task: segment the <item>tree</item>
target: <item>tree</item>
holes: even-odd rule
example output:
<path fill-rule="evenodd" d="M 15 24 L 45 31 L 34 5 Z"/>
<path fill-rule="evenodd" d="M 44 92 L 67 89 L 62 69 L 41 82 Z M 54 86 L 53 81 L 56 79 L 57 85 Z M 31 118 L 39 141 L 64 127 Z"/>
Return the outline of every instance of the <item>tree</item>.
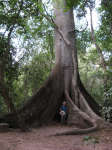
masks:
<path fill-rule="evenodd" d="M 7 122 L 12 126 L 18 126 L 18 123 L 16 117 L 18 114 L 23 127 L 33 125 L 39 125 L 48 123 L 53 120 L 54 117 L 63 100 L 65 99 L 68 101 L 69 105 L 70 112 L 69 113 L 68 123 L 77 125 L 87 129 L 81 129 L 70 131 L 65 132 L 60 134 L 78 134 L 87 133 L 95 130 L 99 128 L 104 125 L 104 121 L 96 114 L 99 114 L 99 106 L 86 90 L 81 82 L 78 70 L 77 51 L 75 39 L 75 29 L 73 13 L 73 9 L 72 7 L 67 4 L 65 0 L 60 1 L 54 2 L 55 20 L 52 20 L 55 28 L 55 38 L 54 36 L 55 41 L 54 46 L 56 59 L 55 62 L 55 66 L 52 71 L 47 80 L 42 87 L 38 90 L 36 94 L 32 96 L 30 100 L 29 100 L 24 104 L 22 108 L 18 109 L 16 114 L 14 113 L 8 114 L 1 118 L 2 121 L 6 121 Z"/>
<path fill-rule="evenodd" d="M 13 77 L 14 79 L 17 74 L 16 71 L 17 73 L 17 65 L 14 61 L 12 57 L 12 56 L 14 53 L 14 49 L 12 45 L 11 45 L 9 41 L 10 36 L 8 33 L 8 39 L 4 38 L 2 34 L 0 38 L 1 40 L 1 44 L 0 49 L 1 47 L 0 58 L 0 92 L 2 97 L 3 97 L 6 104 L 9 112 L 12 111 L 10 112 L 15 112 L 15 109 L 13 104 L 12 99 L 10 95 L 12 86 L 12 83 Z"/>
<path fill-rule="evenodd" d="M 90 12 L 90 16 L 91 30 L 91 38 L 95 46 L 101 61 L 101 65 L 103 69 L 104 74 L 106 74 L 107 70 L 107 67 L 105 59 L 103 55 L 102 50 L 98 44 L 96 40 L 95 35 L 93 24 L 93 20 L 92 9 L 94 8 L 94 4 L 90 4 L 92 3 L 88 4 L 88 5 Z M 106 75 L 104 75 L 104 91 L 108 90 L 107 89 L 107 82 L 108 80 Z"/>
<path fill-rule="evenodd" d="M 17 71 L 18 65 L 19 63 L 15 61 L 15 54 L 17 49 L 14 47 L 12 38 L 13 40 L 16 32 L 27 33 L 27 27 L 25 26 L 27 21 L 27 18 L 30 16 L 34 15 L 34 12 L 37 13 L 37 9 L 32 9 L 36 7 L 29 7 L 32 5 L 35 6 L 37 2 L 37 0 L 34 4 L 32 0 L 26 1 L 28 2 L 21 0 L 15 0 L 13 1 L 0 1 L 0 27 L 1 31 L 0 38 L 0 93 L 7 107 L 9 112 L 16 112 L 16 110 L 12 99 L 14 98 L 12 93 L 13 89 L 13 81 L 16 77 L 17 79 Z M 23 15 L 20 14 L 24 11 Z M 29 9 L 30 8 L 30 11 Z"/>

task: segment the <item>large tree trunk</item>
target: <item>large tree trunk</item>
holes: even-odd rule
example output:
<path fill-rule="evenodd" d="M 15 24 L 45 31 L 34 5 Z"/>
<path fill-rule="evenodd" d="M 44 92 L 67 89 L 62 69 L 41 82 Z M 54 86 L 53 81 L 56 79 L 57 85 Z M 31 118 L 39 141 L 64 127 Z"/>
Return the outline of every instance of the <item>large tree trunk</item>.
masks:
<path fill-rule="evenodd" d="M 60 7 L 56 2 L 55 7 L 55 17 L 56 15 L 55 21 L 54 21 L 56 25 L 55 34 L 55 44 L 54 46 L 56 54 L 56 64 L 50 75 L 48 79 L 45 83 L 33 97 L 24 104 L 22 108 L 20 108 L 17 112 L 17 114 L 12 113 L 8 114 L 1 118 L 1 120 L 7 122 L 12 126 L 18 126 L 16 115 L 19 114 L 20 121 L 21 121 L 23 126 L 38 125 L 46 124 L 52 121 L 63 100 L 67 99 L 69 106 L 69 111 L 70 109 L 68 120 L 68 124 L 73 124 L 87 129 L 82 129 L 70 131 L 65 132 L 60 135 L 64 134 L 69 135 L 67 134 L 72 134 L 87 133 L 91 131 L 93 131 L 99 128 L 102 121 L 102 125 L 104 121 L 97 115 L 99 112 L 99 106 L 94 100 L 88 93 L 84 87 L 80 79 L 78 72 L 77 51 L 75 43 L 75 35 L 74 31 L 75 27 L 74 22 L 73 11 L 72 7 L 70 10 L 66 12 L 65 10 L 66 4 L 64 0 L 63 1 L 62 7 Z"/>

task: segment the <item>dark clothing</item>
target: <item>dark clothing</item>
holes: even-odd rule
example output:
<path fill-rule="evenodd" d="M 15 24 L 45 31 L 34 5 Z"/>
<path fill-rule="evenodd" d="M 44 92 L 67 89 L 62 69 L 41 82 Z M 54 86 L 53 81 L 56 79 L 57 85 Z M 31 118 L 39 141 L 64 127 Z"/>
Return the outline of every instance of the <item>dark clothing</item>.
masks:
<path fill-rule="evenodd" d="M 61 121 L 62 124 L 66 124 L 67 123 L 68 113 L 67 106 L 63 105 L 60 107 L 60 111 Z M 61 111 L 64 111 L 65 113 L 63 116 L 63 112 L 61 115 Z"/>
<path fill-rule="evenodd" d="M 62 110 L 60 111 L 65 111 L 63 112 L 67 113 L 67 107 L 63 105 L 62 105 L 60 109 Z"/>

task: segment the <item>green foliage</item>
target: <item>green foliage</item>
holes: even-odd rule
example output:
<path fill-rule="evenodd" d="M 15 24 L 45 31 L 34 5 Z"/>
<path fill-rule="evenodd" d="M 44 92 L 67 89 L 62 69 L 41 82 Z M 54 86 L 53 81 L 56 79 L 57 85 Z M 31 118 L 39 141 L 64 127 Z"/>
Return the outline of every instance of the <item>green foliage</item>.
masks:
<path fill-rule="evenodd" d="M 18 77 L 18 64 L 14 59 L 14 57 L 16 53 L 14 48 L 13 45 L 9 44 L 8 42 L 8 38 L 6 38 L 1 35 L 0 38 L 1 39 L 0 42 L 0 71 L 2 80 L 0 81 L 0 85 L 1 83 L 5 85 L 8 90 L 10 95 L 12 96 L 13 94 L 13 81 L 17 79 Z M 1 109 L 3 110 L 7 110 L 6 109 L 4 106 L 4 105 L 1 106 L 5 109 Z M 2 98 L 2 105 L 3 103 L 3 96 Z"/>
<path fill-rule="evenodd" d="M 7 112 L 7 109 L 5 103 L 4 105 L 4 100 L 2 96 L 0 94 L 0 116 L 5 112 Z"/>
<path fill-rule="evenodd" d="M 45 53 L 41 54 L 40 53 L 40 48 L 41 46 L 41 49 L 43 44 L 43 49 L 46 48 L 46 53 L 49 48 L 50 62 L 51 64 L 51 58 L 55 56 L 51 55 L 50 50 L 53 54 L 53 48 L 52 43 L 53 45 L 52 30 L 51 26 L 39 13 L 39 11 L 43 12 L 42 4 L 37 2 L 39 1 L 31 0 L 11 0 L 9 1 L 0 1 L 0 32 L 1 30 L 0 39 L 0 68 L 2 64 L 3 76 L 4 84 L 5 84 L 8 90 L 9 95 L 13 99 L 14 103 L 17 107 L 28 97 L 32 95 L 34 89 L 38 88 L 42 82 L 46 77 L 47 76 L 43 74 L 48 71 L 46 66 L 43 67 L 42 68 L 42 63 L 45 63 L 44 60 L 48 61 L 47 59 L 49 58 Z M 37 62 L 41 62 L 41 64 L 37 66 L 35 62 L 33 61 L 34 57 L 34 53 L 39 47 L 39 54 L 40 58 Z M 26 79 L 27 77 L 31 83 L 27 85 L 29 86 L 28 93 L 26 96 L 24 93 L 24 83 Z M 1 107 L 2 107 L 1 111 L 6 111 L 6 109 L 4 103 L 4 99 L 2 96 L 0 99 Z M 24 57 L 18 61 L 17 58 L 18 53 L 20 53 L 20 49 L 24 53 Z M 30 74 L 25 74 L 24 70 L 25 66 L 29 70 Z M 28 66 L 25 65 L 29 59 L 32 60 Z M 38 87 L 36 87 L 37 81 L 36 83 L 36 78 L 38 78 Z M 17 39 L 19 39 L 19 45 L 17 45 Z M 36 61 L 37 54 L 36 53 L 35 60 Z M 35 65 L 36 69 L 32 66 Z M 17 54 L 18 49 L 19 47 L 19 51 Z M 40 75 L 39 77 L 39 73 L 40 71 Z M 23 50 L 24 47 L 24 52 Z"/>
<path fill-rule="evenodd" d="M 98 137 L 88 136 L 84 136 L 84 137 L 83 139 L 84 143 L 88 144 L 86 145 L 93 144 L 95 150 L 96 143 L 97 145 L 99 142 L 99 138 Z"/>
<path fill-rule="evenodd" d="M 105 120 L 110 121 L 108 122 L 112 122 L 112 88 L 109 89 L 109 90 L 104 93 L 104 101 L 101 112 L 102 112 L 102 114 Z"/>
<path fill-rule="evenodd" d="M 52 62 L 49 61 L 51 61 L 50 54 L 48 53 L 39 53 L 39 54 L 34 56 L 32 59 L 31 63 L 27 66 L 25 66 L 24 71 L 25 69 L 24 76 L 24 81 L 27 80 L 26 82 L 28 81 L 27 85 L 28 83 L 33 92 L 37 91 L 37 89 L 39 89 L 43 82 L 47 78 L 49 73 L 51 70 L 52 66 Z"/>
<path fill-rule="evenodd" d="M 36 54 L 28 64 L 22 65 L 24 66 L 20 69 L 21 75 L 20 75 L 18 80 L 14 82 L 15 91 L 16 93 L 15 97 L 16 101 L 15 103 L 17 107 L 23 104 L 24 101 L 26 100 L 35 93 L 36 93 L 37 90 L 41 87 L 43 83 L 47 78 L 51 70 L 53 64 L 51 56 L 52 55 L 48 52 L 41 52 L 38 54 Z"/>
<path fill-rule="evenodd" d="M 105 1 L 105 4 L 102 4 L 99 10 L 100 10 L 99 13 L 101 17 L 101 23 L 97 32 L 95 30 L 95 36 L 97 44 L 99 45 L 102 51 L 106 64 L 106 66 L 107 70 L 104 72 L 102 67 L 101 60 L 100 58 L 99 60 L 99 55 L 95 48 L 96 47 L 93 47 L 91 40 L 91 35 L 88 29 L 85 31 L 77 33 L 77 45 L 79 57 L 79 67 L 81 78 L 85 86 L 91 95 L 101 104 L 103 104 L 105 97 L 104 90 L 105 92 L 104 85 L 104 79 L 106 76 L 107 80 L 107 89 L 109 89 L 111 88 L 112 80 L 112 65 L 111 67 L 112 59 L 112 53 L 111 51 L 112 43 L 111 25 L 112 19 L 111 13 L 112 9 L 110 0 L 109 3 Z M 94 6 L 94 0 L 92 1 L 87 1 L 83 3 L 80 0 L 80 5 L 78 5 L 77 9 L 76 9 L 80 19 L 86 15 L 86 9 L 89 5 L 93 10 Z"/>
<path fill-rule="evenodd" d="M 98 137 L 86 136 L 84 136 L 83 141 L 87 142 L 85 141 L 91 141 L 93 143 L 99 143 L 99 141 Z"/>
<path fill-rule="evenodd" d="M 66 1 L 68 8 L 75 7 L 78 5 L 80 1 L 78 0 L 66 0 Z"/>
<path fill-rule="evenodd" d="M 112 1 L 108 0 L 109 1 L 105 1 L 103 0 L 102 3 L 101 7 L 99 8 L 99 12 L 101 15 L 101 21 L 100 28 L 97 34 L 97 36 L 102 45 L 103 48 L 105 52 L 107 52 L 111 53 L 112 41 L 112 23 L 111 25 L 112 21 L 112 14 L 111 16 L 112 12 Z"/>
<path fill-rule="evenodd" d="M 90 32 L 86 30 L 82 31 L 84 32 L 76 32 L 77 41 L 76 39 L 78 52 L 80 54 L 81 53 L 85 53 L 86 50 L 89 46 L 90 48 L 91 43 L 90 36 Z"/>
<path fill-rule="evenodd" d="M 88 50 L 84 52 L 84 51 L 79 53 L 79 69 L 81 78 L 85 86 L 89 93 L 91 93 L 91 95 L 98 101 L 96 102 L 102 103 L 103 101 L 103 87 L 104 89 L 103 84 L 103 71 L 99 64 L 100 63 L 99 61 L 99 57 L 95 48 L 90 47 L 89 49 L 88 47 Z"/>

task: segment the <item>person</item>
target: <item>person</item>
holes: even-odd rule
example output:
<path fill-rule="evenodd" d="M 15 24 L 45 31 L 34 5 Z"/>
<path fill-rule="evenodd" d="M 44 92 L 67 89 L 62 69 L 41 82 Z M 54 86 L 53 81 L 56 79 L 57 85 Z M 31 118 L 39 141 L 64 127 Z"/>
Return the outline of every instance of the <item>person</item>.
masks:
<path fill-rule="evenodd" d="M 62 124 L 66 124 L 68 114 L 67 111 L 68 113 L 67 105 L 66 101 L 64 101 L 61 106 L 60 108 L 60 112 L 59 113 L 61 117 L 61 122 Z"/>

